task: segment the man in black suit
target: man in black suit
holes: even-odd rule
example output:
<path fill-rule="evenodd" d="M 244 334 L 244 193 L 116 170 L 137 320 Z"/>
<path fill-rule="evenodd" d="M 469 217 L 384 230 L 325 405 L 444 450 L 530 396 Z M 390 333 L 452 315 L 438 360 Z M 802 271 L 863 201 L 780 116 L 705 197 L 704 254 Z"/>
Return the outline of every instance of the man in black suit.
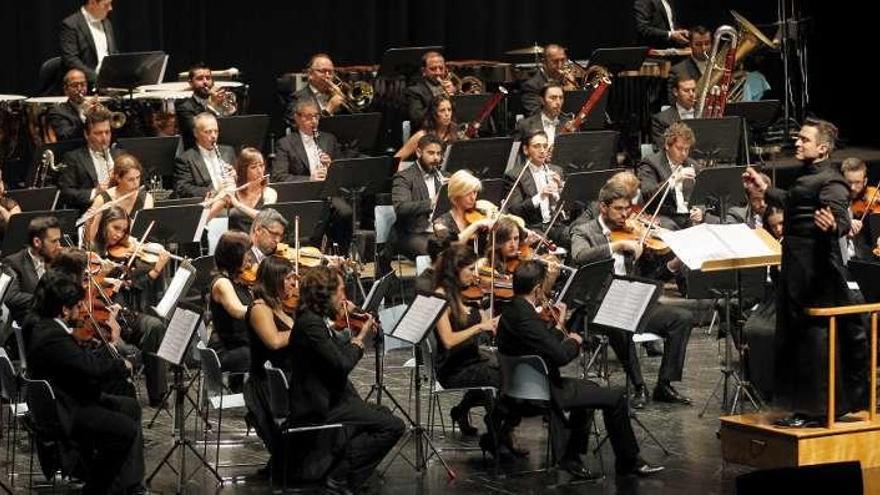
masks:
<path fill-rule="evenodd" d="M 600 211 L 599 217 L 572 228 L 572 260 L 575 267 L 611 258 L 614 262 L 613 270 L 616 275 L 632 275 L 634 262 L 642 255 L 642 245 L 637 241 L 626 240 L 610 241 L 611 231 L 624 228 L 632 206 L 632 190 L 619 181 L 609 180 L 600 191 L 598 204 Z M 673 403 L 690 404 L 690 400 L 676 391 L 670 382 L 681 381 L 687 345 L 692 328 L 692 314 L 684 309 L 657 304 L 645 316 L 647 322 L 644 331 L 663 337 L 665 341 L 663 355 L 656 386 L 653 393 L 654 400 Z M 642 408 L 647 400 L 647 388 L 642 376 L 637 352 L 630 333 L 623 330 L 608 330 L 611 345 L 617 355 L 635 388 L 633 407 Z"/>
<path fill-rule="evenodd" d="M 513 276 L 514 299 L 502 308 L 497 337 L 499 353 L 510 356 L 539 355 L 544 361 L 548 370 L 551 389 L 551 398 L 555 407 L 551 407 L 551 443 L 555 457 L 561 467 L 576 477 L 588 479 L 595 478 L 582 463 L 581 455 L 587 451 L 592 410 L 602 409 L 606 429 L 616 458 L 616 472 L 618 476 L 634 474 L 644 476 L 661 471 L 664 467 L 648 465 L 639 455 L 639 448 L 630 423 L 629 412 L 625 395 L 621 389 L 601 387 L 591 381 L 561 377 L 560 369 L 579 356 L 583 338 L 577 333 L 568 333 L 550 326 L 540 319 L 536 309 L 547 270 L 545 263 L 535 260 L 521 262 Z"/>
<path fill-rule="evenodd" d="M 34 308 L 37 319 L 29 327 L 30 338 L 28 348 L 29 374 L 32 379 L 47 380 L 54 390 L 61 430 L 78 445 L 89 460 L 88 476 L 83 490 L 83 494 L 126 493 L 140 493 L 144 491 L 142 484 L 144 473 L 141 410 L 136 399 L 101 392 L 101 383 L 131 374 L 131 364 L 124 360 L 99 357 L 78 344 L 72 334 L 72 329 L 82 317 L 78 302 L 86 295 L 82 285 L 66 274 L 51 269 L 41 280 L 36 289 Z M 115 326 L 109 338 L 112 346 L 119 338 L 119 327 Z"/>
<path fill-rule="evenodd" d="M 188 81 L 193 93 L 191 97 L 175 101 L 175 112 L 178 122 L 178 128 L 184 144 L 184 149 L 188 150 L 196 146 L 194 131 L 195 127 L 194 119 L 197 115 L 206 112 L 215 113 L 208 101 L 214 86 L 211 68 L 203 63 L 196 63 L 188 70 Z"/>
<path fill-rule="evenodd" d="M 512 168 L 505 173 L 504 178 L 508 190 L 516 185 L 510 197 L 509 212 L 524 219 L 528 228 L 542 232 L 546 229 L 551 221 L 559 201 L 564 177 L 561 167 L 549 164 L 549 145 L 546 133 L 542 129 L 525 137 L 520 145 L 526 163 Z M 569 246 L 569 241 L 566 228 L 557 220 L 548 235 L 558 246 Z M 520 182 L 516 182 L 524 167 L 528 168 L 522 175 Z"/>
<path fill-rule="evenodd" d="M 434 210 L 441 187 L 442 174 L 438 168 L 442 162 L 443 142 L 433 134 L 426 134 L 419 140 L 416 152 L 417 160 L 408 168 L 395 174 L 392 183 L 392 202 L 396 216 L 396 220 L 392 229 L 389 241 L 392 253 L 397 253 L 412 259 L 420 255 L 428 254 L 428 243 L 432 233 L 430 216 Z"/>
<path fill-rule="evenodd" d="M 234 167 L 235 154 L 232 146 L 219 145 L 219 129 L 216 118 L 212 113 L 204 112 L 194 117 L 194 133 L 196 146 L 175 157 L 174 180 L 174 189 L 176 196 L 180 198 L 195 197 L 204 197 L 210 192 L 218 192 L 225 189 L 234 189 L 236 182 Z"/>
<path fill-rule="evenodd" d="M 653 199 L 647 210 L 653 212 L 664 193 L 660 188 L 669 185 L 668 192 L 660 208 L 657 219 L 661 227 L 673 230 L 688 227 L 697 216 L 701 218 L 702 210 L 688 207 L 688 199 L 692 191 L 697 171 L 697 163 L 688 157 L 695 142 L 693 131 L 683 122 L 678 122 L 669 126 L 664 135 L 664 148 L 642 159 L 638 165 L 637 172 L 641 187 L 641 196 L 645 202 Z"/>
<path fill-rule="evenodd" d="M 697 81 L 700 79 L 706 67 L 712 44 L 712 32 L 703 26 L 696 26 L 690 32 L 690 40 L 691 56 L 688 57 L 672 66 L 668 79 L 668 94 L 671 102 L 673 102 L 673 90 L 677 82 L 683 80 L 686 76 Z"/>
<path fill-rule="evenodd" d="M 664 146 L 664 133 L 669 126 L 676 122 L 696 118 L 694 105 L 696 98 L 696 80 L 688 74 L 682 74 L 680 79 L 676 80 L 675 86 L 672 90 L 673 104 L 667 109 L 657 113 L 652 116 L 652 135 L 656 149 L 662 149 Z"/>
<path fill-rule="evenodd" d="M 677 28 L 677 17 L 674 12 L 674 0 L 635 0 L 634 7 L 635 24 L 638 37 L 638 43 L 647 45 L 653 48 L 666 48 L 687 45 L 689 38 L 688 30 Z"/>
<path fill-rule="evenodd" d="M 561 84 L 551 81 L 541 88 L 540 95 L 542 104 L 541 111 L 529 117 L 523 118 L 517 122 L 513 135 L 515 140 L 520 141 L 537 131 L 542 131 L 547 135 L 550 146 L 554 143 L 557 132 L 565 125 L 569 118 L 562 115 L 562 109 L 564 102 L 564 92 Z"/>
<path fill-rule="evenodd" d="M 457 89 L 448 76 L 448 71 L 443 55 L 436 51 L 429 51 L 422 55 L 422 65 L 421 76 L 416 83 L 406 88 L 404 94 L 407 102 L 408 114 L 412 132 L 419 130 L 423 123 L 427 111 L 433 99 L 437 96 L 445 94 L 451 96 L 457 94 Z"/>
<path fill-rule="evenodd" d="M 281 91 L 281 97 L 285 104 L 284 115 L 288 118 L 292 117 L 296 109 L 297 104 L 302 101 L 310 101 L 317 105 L 321 115 L 326 116 L 335 115 L 341 113 L 347 113 L 342 95 L 337 94 L 332 91 L 329 83 L 333 80 L 335 73 L 334 65 L 329 55 L 325 53 L 316 53 L 310 58 L 306 69 L 309 84 L 299 90 L 295 91 Z"/>
<path fill-rule="evenodd" d="M 47 113 L 47 121 L 55 135 L 56 141 L 61 141 L 82 138 L 84 130 L 85 112 L 83 106 L 88 89 L 86 75 L 82 70 L 74 68 L 67 71 L 63 81 L 63 87 L 67 102 L 52 106 Z"/>
<path fill-rule="evenodd" d="M 115 151 L 111 152 L 110 146 L 112 141 L 111 114 L 106 108 L 98 107 L 88 112 L 84 126 L 85 146 L 66 153 L 61 160 L 66 165 L 58 178 L 61 200 L 66 206 L 83 212 L 91 205 L 94 198 L 110 187 Z"/>
<path fill-rule="evenodd" d="M 61 24 L 59 34 L 59 44 L 63 64 L 68 69 L 77 68 L 83 71 L 86 75 L 90 84 L 94 84 L 98 71 L 105 56 L 118 52 L 116 41 L 111 21 L 107 17 L 112 8 L 112 0 L 83 0 L 83 6 L 76 12 L 65 18 Z"/>
<path fill-rule="evenodd" d="M 38 282 L 53 261 L 61 251 L 61 242 L 62 234 L 59 222 L 56 217 L 35 217 L 28 223 L 28 246 L 6 257 L 3 263 L 7 272 L 14 276 L 10 284 L 5 301 L 9 309 L 13 320 L 23 324 L 23 320 L 31 306 L 34 292 Z"/>
<path fill-rule="evenodd" d="M 541 93 L 542 89 L 551 81 L 560 83 L 564 80 L 561 71 L 568 59 L 565 49 L 561 46 L 556 44 L 549 44 L 544 48 L 542 65 L 536 73 L 536 74 L 522 84 L 521 89 L 521 98 L 524 114 L 528 116 L 534 115 L 542 109 L 543 103 Z"/>

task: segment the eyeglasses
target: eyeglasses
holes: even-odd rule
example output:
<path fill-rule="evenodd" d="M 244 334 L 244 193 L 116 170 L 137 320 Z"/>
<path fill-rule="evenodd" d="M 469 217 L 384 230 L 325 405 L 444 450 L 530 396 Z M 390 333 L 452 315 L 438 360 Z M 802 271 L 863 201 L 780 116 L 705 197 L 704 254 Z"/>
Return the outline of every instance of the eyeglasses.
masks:
<path fill-rule="evenodd" d="M 320 118 L 320 114 L 316 113 L 307 113 L 309 114 L 301 113 L 297 113 L 297 115 L 301 118 L 305 120 L 319 120 Z"/>

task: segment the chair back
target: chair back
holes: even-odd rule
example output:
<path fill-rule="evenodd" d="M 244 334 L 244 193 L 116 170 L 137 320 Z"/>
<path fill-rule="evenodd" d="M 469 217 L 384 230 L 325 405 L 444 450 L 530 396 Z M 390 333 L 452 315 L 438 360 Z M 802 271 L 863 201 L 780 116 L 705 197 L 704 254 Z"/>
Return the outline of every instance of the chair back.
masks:
<path fill-rule="evenodd" d="M 549 376 L 546 365 L 541 357 L 536 355 L 514 356 L 499 354 L 499 360 L 501 375 L 501 395 L 515 400 L 538 401 L 551 401 L 551 390 Z"/>
<path fill-rule="evenodd" d="M 42 63 L 38 73 L 38 94 L 42 96 L 52 96 L 61 94 L 63 75 L 64 77 L 62 60 L 60 56 L 56 56 L 48 59 Z"/>
<path fill-rule="evenodd" d="M 205 386 L 208 392 L 218 396 L 223 393 L 223 381 L 221 367 L 219 359 L 215 351 L 200 341 L 196 344 L 201 364 Z"/>
<path fill-rule="evenodd" d="M 269 394 L 269 403 L 270 411 L 275 419 L 286 419 L 289 413 L 289 385 L 286 377 L 281 369 L 272 366 L 271 362 L 267 360 L 264 364 L 264 368 L 266 372 L 267 382 Z"/>
<path fill-rule="evenodd" d="M 0 348 L 0 396 L 11 403 L 19 402 L 19 381 L 16 375 L 14 367 L 10 359 L 7 354 L 5 349 Z"/>
<path fill-rule="evenodd" d="M 65 436 L 59 415 L 55 393 L 47 380 L 31 380 L 24 377 L 24 395 L 30 416 L 39 433 L 44 435 L 46 439 L 61 439 Z"/>
<path fill-rule="evenodd" d="M 374 223 L 376 235 L 375 240 L 376 244 L 384 244 L 388 241 L 392 227 L 396 220 L 396 214 L 392 205 L 376 205 L 374 211 Z"/>
<path fill-rule="evenodd" d="M 17 323 L 13 322 L 12 327 L 16 338 L 19 355 L 19 361 L 20 369 L 24 372 L 27 368 L 26 352 L 25 343 L 23 339 L 23 334 L 22 329 Z"/>

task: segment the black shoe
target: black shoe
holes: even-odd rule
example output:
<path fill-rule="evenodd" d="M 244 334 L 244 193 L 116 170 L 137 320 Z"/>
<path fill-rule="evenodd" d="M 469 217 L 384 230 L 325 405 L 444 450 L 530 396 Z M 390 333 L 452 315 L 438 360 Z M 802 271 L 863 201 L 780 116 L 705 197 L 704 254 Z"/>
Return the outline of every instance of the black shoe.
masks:
<path fill-rule="evenodd" d="M 671 384 L 667 383 L 659 382 L 653 392 L 653 400 L 659 402 L 674 403 L 686 405 L 691 405 L 691 400 L 685 396 L 681 395 Z"/>
<path fill-rule="evenodd" d="M 646 342 L 642 344 L 646 352 L 649 357 L 658 357 L 663 355 L 663 349 L 661 343 L 657 340 Z"/>
<path fill-rule="evenodd" d="M 459 406 L 455 406 L 450 411 L 450 415 L 453 421 L 458 427 L 462 435 L 472 437 L 478 435 L 478 429 L 469 423 L 469 418 L 468 411 Z"/>
<path fill-rule="evenodd" d="M 126 490 L 126 495 L 148 495 L 152 492 L 142 483 L 139 483 Z"/>
<path fill-rule="evenodd" d="M 484 456 L 488 453 L 493 457 L 496 457 L 498 454 L 498 445 L 494 442 L 492 436 L 487 433 L 480 436 L 479 445 L 481 449 Z"/>
<path fill-rule="evenodd" d="M 806 415 L 797 413 L 784 418 L 782 418 L 774 422 L 774 425 L 783 428 L 803 428 L 818 427 L 822 425 L 819 419 Z"/>
<path fill-rule="evenodd" d="M 563 458 L 559 463 L 559 468 L 562 469 L 568 473 L 574 478 L 578 480 L 591 481 L 597 480 L 601 478 L 601 474 L 592 473 L 588 468 L 584 466 L 582 462 L 576 459 L 568 458 Z"/>
<path fill-rule="evenodd" d="M 634 409 L 643 409 L 646 405 L 648 401 L 648 395 L 646 386 L 643 384 L 636 387 L 631 400 L 631 407 Z"/>
<path fill-rule="evenodd" d="M 353 495 L 354 493 L 349 487 L 347 481 L 343 480 L 338 480 L 331 478 L 327 478 L 324 484 L 324 488 L 323 493 L 329 495 Z"/>
<path fill-rule="evenodd" d="M 646 477 L 651 476 L 664 470 L 666 468 L 660 465 L 652 465 L 641 459 L 638 459 L 636 463 L 632 467 L 626 468 L 617 467 L 616 472 L 617 476 L 631 476 Z"/>

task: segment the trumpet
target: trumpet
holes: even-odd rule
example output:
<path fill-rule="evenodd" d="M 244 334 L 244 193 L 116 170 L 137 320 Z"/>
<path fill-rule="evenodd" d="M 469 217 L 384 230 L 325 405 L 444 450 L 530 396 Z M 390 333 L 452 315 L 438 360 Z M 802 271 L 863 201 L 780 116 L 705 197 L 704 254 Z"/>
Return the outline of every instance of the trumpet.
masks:
<path fill-rule="evenodd" d="M 39 164 L 30 188 L 41 188 L 46 186 L 48 177 L 50 172 L 56 175 L 66 167 L 63 163 L 56 163 L 54 154 L 51 149 L 46 149 L 42 154 Z"/>
<path fill-rule="evenodd" d="M 350 112 L 355 113 L 363 111 L 370 105 L 374 97 L 374 88 L 367 81 L 356 81 L 349 83 L 341 80 L 335 73 L 330 79 L 325 80 L 331 94 L 340 97 L 342 106 Z"/>
<path fill-rule="evenodd" d="M 224 88 L 219 88 L 210 92 L 207 103 L 208 110 L 220 117 L 227 117 L 236 113 L 237 109 L 237 98 L 235 93 Z"/>
<path fill-rule="evenodd" d="M 84 113 L 88 114 L 99 109 L 106 111 L 110 114 L 110 124 L 111 128 L 116 129 L 122 128 L 125 124 L 127 120 L 126 113 L 120 112 L 112 111 L 102 103 L 100 101 L 96 95 L 92 97 L 86 97 L 83 103 Z"/>

